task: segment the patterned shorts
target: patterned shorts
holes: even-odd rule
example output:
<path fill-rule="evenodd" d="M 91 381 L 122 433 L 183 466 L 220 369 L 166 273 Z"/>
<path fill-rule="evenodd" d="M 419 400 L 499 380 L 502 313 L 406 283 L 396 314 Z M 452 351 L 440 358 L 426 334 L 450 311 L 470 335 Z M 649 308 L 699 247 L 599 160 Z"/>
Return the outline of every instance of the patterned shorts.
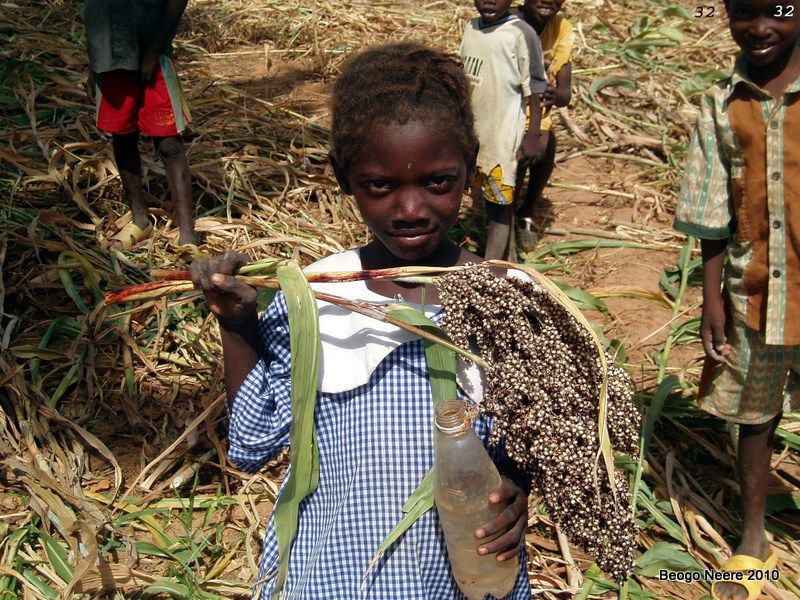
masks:
<path fill-rule="evenodd" d="M 765 345 L 763 333 L 750 328 L 735 319 L 729 319 L 728 335 L 732 351 L 724 363 L 717 363 L 706 357 L 701 380 L 697 403 L 702 409 L 723 419 L 742 424 L 763 424 L 782 412 L 790 412 L 800 408 L 800 346 Z"/>
<path fill-rule="evenodd" d="M 502 179 L 503 173 L 502 169 L 498 164 L 488 175 L 479 168 L 476 169 L 475 182 L 481 189 L 483 198 L 485 201 L 500 205 L 511 205 L 514 201 L 515 187 L 502 183 Z"/>

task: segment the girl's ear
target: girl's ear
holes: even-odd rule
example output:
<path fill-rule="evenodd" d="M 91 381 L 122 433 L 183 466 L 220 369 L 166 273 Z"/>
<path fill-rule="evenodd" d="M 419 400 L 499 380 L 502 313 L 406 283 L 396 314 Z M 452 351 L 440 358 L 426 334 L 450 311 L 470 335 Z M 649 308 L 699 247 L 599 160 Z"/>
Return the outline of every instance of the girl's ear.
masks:
<path fill-rule="evenodd" d="M 338 185 L 346 195 L 352 195 L 352 193 L 347 177 L 346 171 L 338 162 L 333 152 L 329 152 L 328 157 L 336 178 Z"/>

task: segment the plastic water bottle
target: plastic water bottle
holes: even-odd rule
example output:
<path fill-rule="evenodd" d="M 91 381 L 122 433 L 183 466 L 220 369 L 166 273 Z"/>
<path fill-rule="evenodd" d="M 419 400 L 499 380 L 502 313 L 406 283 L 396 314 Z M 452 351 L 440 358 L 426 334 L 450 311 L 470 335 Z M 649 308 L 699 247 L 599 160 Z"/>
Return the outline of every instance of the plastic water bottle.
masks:
<path fill-rule="evenodd" d="M 441 403 L 436 409 L 434 440 L 435 462 L 434 492 L 436 506 L 443 529 L 453 575 L 460 589 L 469 600 L 482 600 L 488 594 L 501 599 L 513 589 L 518 570 L 518 557 L 498 563 L 495 554 L 479 555 L 478 548 L 495 537 L 475 538 L 475 530 L 495 517 L 505 509 L 505 504 L 489 504 L 489 494 L 501 485 L 501 477 L 483 445 L 472 428 L 470 418 L 461 402 L 454 400 Z"/>

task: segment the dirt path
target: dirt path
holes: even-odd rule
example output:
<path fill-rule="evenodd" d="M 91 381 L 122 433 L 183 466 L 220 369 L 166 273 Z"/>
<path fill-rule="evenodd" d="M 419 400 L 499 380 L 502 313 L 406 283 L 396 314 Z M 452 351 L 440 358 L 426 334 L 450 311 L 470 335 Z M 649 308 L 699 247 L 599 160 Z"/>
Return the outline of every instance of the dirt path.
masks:
<path fill-rule="evenodd" d="M 579 253 L 569 263 L 569 272 L 555 275 L 559 280 L 602 297 L 609 310 L 609 314 L 594 312 L 592 317 L 603 323 L 606 336 L 620 340 L 627 351 L 629 368 L 642 384 L 652 381 L 653 355 L 665 344 L 673 309 L 650 298 L 604 296 L 624 288 L 637 288 L 666 298 L 659 284 L 664 269 L 676 266 L 682 239 L 672 230 L 672 216 L 653 200 L 639 195 L 630 169 L 616 160 L 579 156 L 558 163 L 545 199 L 537 214 L 537 220 L 545 226 L 541 244 L 546 245 L 565 240 L 594 239 L 640 242 L 648 247 L 601 248 Z M 670 355 L 671 368 L 696 367 L 701 356 L 699 346 L 677 347 Z M 680 313 L 682 319 L 699 314 L 700 291 L 696 288 L 688 288 Z M 567 189 L 563 186 L 600 189 L 610 193 L 587 191 L 583 189 Z"/>

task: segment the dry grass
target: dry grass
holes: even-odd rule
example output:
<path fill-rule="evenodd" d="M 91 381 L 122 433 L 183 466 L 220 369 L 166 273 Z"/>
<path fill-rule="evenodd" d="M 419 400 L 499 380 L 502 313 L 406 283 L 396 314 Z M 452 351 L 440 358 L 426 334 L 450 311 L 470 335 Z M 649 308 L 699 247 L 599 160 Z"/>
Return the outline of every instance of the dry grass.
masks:
<path fill-rule="evenodd" d="M 0 345 L 0 481 L 0 598 L 51 597 L 80 571 L 88 572 L 75 589 L 95 596 L 103 574 L 117 582 L 120 597 L 156 581 L 177 597 L 210 598 L 246 594 L 254 579 L 263 529 L 281 476 L 282 460 L 252 478 L 226 464 L 219 344 L 214 321 L 190 293 L 174 301 L 155 300 L 128 310 L 100 306 L 103 292 L 148 280 L 147 269 L 173 264 L 177 231 L 170 223 L 162 167 L 145 152 L 146 182 L 159 234 L 152 241 L 125 255 L 102 252 L 96 242 L 115 229 L 124 212 L 109 145 L 94 129 L 92 112 L 82 89 L 85 65 L 79 2 L 0 2 L 0 122 L 6 135 L 0 145 Z M 325 91 L 346 53 L 369 43 L 416 36 L 455 49 L 463 17 L 472 14 L 467 2 L 300 2 L 198 0 L 192 3 L 180 35 L 178 58 L 195 117 L 188 148 L 199 208 L 198 228 L 211 250 L 244 249 L 255 257 L 296 256 L 303 263 L 365 241 L 365 232 L 350 200 L 340 195 L 326 163 L 327 141 Z M 605 157 L 625 167 L 626 179 L 607 188 L 663 221 L 670 214 L 696 92 L 732 61 L 722 19 L 695 19 L 666 2 L 570 0 L 566 10 L 580 28 L 573 107 L 561 121 L 560 160 L 578 156 Z M 638 516 L 645 527 L 639 541 L 642 552 L 653 547 L 715 568 L 727 552 L 740 522 L 729 437 L 723 426 L 693 408 L 690 369 L 681 394 L 670 394 L 657 422 L 644 469 Z M 796 597 L 800 572 L 797 511 L 800 476 L 800 422 L 786 419 L 774 465 L 769 528 L 782 561 L 784 579 L 767 589 L 770 598 Z M 595 595 L 616 593 L 579 552 L 571 552 L 536 503 L 529 536 L 531 581 L 549 597 L 571 597 L 576 587 Z M 558 275 L 577 253 L 597 245 L 576 243 L 575 238 L 603 236 L 606 242 L 679 247 L 682 239 L 654 226 L 631 235 L 619 229 L 573 232 L 565 247 L 538 249 L 534 262 Z M 672 279 L 675 322 L 670 325 L 671 345 L 696 341 L 677 283 L 693 269 L 688 260 Z M 637 583 L 655 597 L 697 598 L 702 587 L 660 583 L 640 572 Z M 656 381 L 673 371 L 667 353 L 645 369 L 644 405 L 649 406 Z M 467 205 L 456 236 L 470 247 L 482 241 Z M 596 297 L 571 291 L 573 297 L 596 308 Z M 141 486 L 128 488 L 144 469 Z M 646 597 L 632 585 L 629 594 Z"/>

